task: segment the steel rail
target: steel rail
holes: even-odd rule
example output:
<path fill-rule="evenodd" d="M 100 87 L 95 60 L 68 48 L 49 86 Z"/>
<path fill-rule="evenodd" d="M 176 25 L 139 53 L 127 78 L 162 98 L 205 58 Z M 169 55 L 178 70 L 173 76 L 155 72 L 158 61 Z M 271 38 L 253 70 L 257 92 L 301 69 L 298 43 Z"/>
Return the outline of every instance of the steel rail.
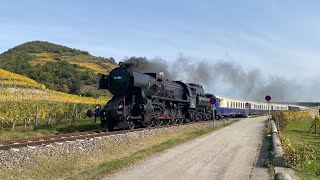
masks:
<path fill-rule="evenodd" d="M 14 139 L 0 141 L 0 150 L 7 150 L 13 148 L 18 148 L 32 146 L 42 145 L 46 145 L 51 144 L 57 142 L 61 142 L 72 141 L 80 139 L 86 139 L 105 136 L 115 135 L 120 134 L 124 134 L 132 132 L 146 131 L 148 130 L 165 128 L 177 126 L 186 126 L 192 124 L 201 124 L 210 122 L 214 122 L 209 120 L 210 121 L 205 121 L 191 122 L 183 124 L 174 124 L 162 126 L 149 127 L 145 128 L 140 128 L 129 130 L 114 131 L 110 132 L 104 131 L 96 131 L 98 130 L 92 131 L 78 132 L 54 135 L 39 137 L 32 138 Z M 216 122 L 224 122 L 230 119 L 223 119 Z"/>

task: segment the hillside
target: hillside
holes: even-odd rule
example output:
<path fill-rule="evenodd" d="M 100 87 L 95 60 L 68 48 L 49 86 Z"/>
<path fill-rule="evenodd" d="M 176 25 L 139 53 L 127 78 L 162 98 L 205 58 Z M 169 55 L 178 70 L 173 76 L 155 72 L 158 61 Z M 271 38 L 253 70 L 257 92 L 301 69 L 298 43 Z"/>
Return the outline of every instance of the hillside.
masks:
<path fill-rule="evenodd" d="M 75 119 L 82 119 L 88 109 L 92 109 L 97 104 L 104 104 L 109 98 L 106 97 L 102 98 L 84 97 L 80 95 L 69 94 L 52 90 L 46 88 L 46 86 L 24 76 L 0 69 L 0 117 L 1 125 L 0 123 L 1 130 L 11 127 L 13 130 L 17 125 L 26 130 L 32 123 L 34 128 L 38 128 L 40 123 L 44 127 L 48 128 L 53 127 L 57 127 L 62 120 L 69 121 L 69 123 L 75 123 Z"/>
<path fill-rule="evenodd" d="M 67 93 L 90 96 L 99 96 L 107 93 L 96 90 L 96 74 L 99 73 L 108 74 L 111 70 L 117 66 L 113 58 L 109 58 L 97 57 L 90 55 L 87 51 L 83 51 L 43 41 L 32 41 L 20 45 L 8 50 L 0 55 L 0 68 L 31 78 L 37 82 L 45 85 L 49 89 L 55 90 Z"/>
<path fill-rule="evenodd" d="M 33 80 L 24 76 L 17 74 L 1 69 L 0 70 L 0 101 L 5 102 L 11 101 L 17 102 L 26 101 L 30 102 L 31 101 L 38 102 L 36 101 L 47 102 L 53 102 L 76 103 L 92 104 L 101 103 L 106 103 L 107 98 L 101 99 L 103 98 L 97 99 L 90 97 L 82 97 L 78 95 L 74 95 L 47 89 L 45 85 L 40 84 Z"/>

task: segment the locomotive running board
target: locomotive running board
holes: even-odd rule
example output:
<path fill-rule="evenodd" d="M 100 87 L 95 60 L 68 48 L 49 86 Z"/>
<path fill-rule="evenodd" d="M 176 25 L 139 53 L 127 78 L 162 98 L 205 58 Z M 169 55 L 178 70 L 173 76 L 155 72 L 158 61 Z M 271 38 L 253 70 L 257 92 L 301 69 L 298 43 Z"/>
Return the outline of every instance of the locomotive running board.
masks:
<path fill-rule="evenodd" d="M 187 102 L 187 103 L 190 101 L 179 99 L 175 99 L 169 98 L 158 96 L 151 96 L 151 98 L 156 98 L 164 100 L 167 100 L 181 102 Z"/>

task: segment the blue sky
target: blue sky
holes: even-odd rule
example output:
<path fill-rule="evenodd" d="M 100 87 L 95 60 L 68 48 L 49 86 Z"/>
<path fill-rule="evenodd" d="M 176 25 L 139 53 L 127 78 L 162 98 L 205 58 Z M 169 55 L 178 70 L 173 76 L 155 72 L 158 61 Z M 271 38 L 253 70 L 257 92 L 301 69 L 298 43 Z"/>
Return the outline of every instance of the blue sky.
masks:
<path fill-rule="evenodd" d="M 7 0 L 0 3 L 0 52 L 25 42 L 35 40 L 44 40 L 88 51 L 94 55 L 116 58 L 118 60 L 131 56 L 161 57 L 168 61 L 174 60 L 181 54 L 192 58 L 195 62 L 203 60 L 212 61 L 228 58 L 248 69 L 255 68 L 261 69 L 264 73 L 281 75 L 287 78 L 301 80 L 320 77 L 318 72 L 320 52 L 320 20 L 320 1 L 276 0 L 240 0 L 209 1 L 171 0 L 145 0 L 125 1 L 121 0 L 113 1 L 94 0 L 90 1 L 78 0 L 61 1 L 33 0 L 23 1 Z"/>

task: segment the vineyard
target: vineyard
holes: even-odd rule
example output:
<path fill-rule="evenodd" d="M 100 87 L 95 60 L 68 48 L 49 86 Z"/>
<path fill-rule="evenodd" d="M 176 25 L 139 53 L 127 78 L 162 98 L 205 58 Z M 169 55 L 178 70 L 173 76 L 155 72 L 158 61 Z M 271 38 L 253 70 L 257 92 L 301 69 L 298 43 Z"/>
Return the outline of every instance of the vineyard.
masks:
<path fill-rule="evenodd" d="M 285 159 L 287 163 L 295 168 L 299 175 L 303 179 L 311 179 L 320 177 L 320 155 L 319 151 L 320 149 L 319 142 L 320 144 L 319 135 L 310 132 L 312 124 L 319 124 L 319 117 L 314 118 L 310 112 L 296 111 L 287 111 L 285 112 L 279 112 L 273 113 L 273 118 L 276 122 L 278 126 L 279 131 L 279 137 L 281 141 Z"/>
<path fill-rule="evenodd" d="M 273 113 L 273 119 L 276 120 L 279 129 L 285 129 L 287 125 L 291 122 L 300 120 L 311 119 L 312 117 L 309 112 L 299 111 L 279 111 L 281 112 L 277 112 Z"/>
<path fill-rule="evenodd" d="M 68 121 L 71 125 L 76 119 L 80 119 L 84 118 L 86 110 L 93 108 L 95 104 L 104 104 L 109 99 L 96 99 L 89 97 L 83 97 L 64 93 L 46 89 L 45 85 L 40 84 L 33 80 L 24 76 L 0 69 L 0 117 L 1 127 L 4 128 L 12 127 L 13 129 L 21 125 L 25 127 L 30 126 L 37 127 L 45 124 L 53 127 L 57 127 L 61 121 Z"/>
<path fill-rule="evenodd" d="M 96 73 L 100 73 L 105 74 L 109 72 L 113 69 L 119 65 L 112 63 L 110 63 L 110 61 L 105 59 L 101 57 L 96 57 L 88 55 L 82 54 L 80 54 L 72 56 L 64 56 L 62 55 L 60 56 L 54 53 L 32 53 L 32 55 L 36 58 L 29 61 L 32 66 L 38 65 L 38 64 L 42 65 L 48 62 L 56 62 L 58 58 L 59 59 L 62 60 L 66 60 L 71 64 L 76 64 L 82 67 L 92 70 Z"/>

